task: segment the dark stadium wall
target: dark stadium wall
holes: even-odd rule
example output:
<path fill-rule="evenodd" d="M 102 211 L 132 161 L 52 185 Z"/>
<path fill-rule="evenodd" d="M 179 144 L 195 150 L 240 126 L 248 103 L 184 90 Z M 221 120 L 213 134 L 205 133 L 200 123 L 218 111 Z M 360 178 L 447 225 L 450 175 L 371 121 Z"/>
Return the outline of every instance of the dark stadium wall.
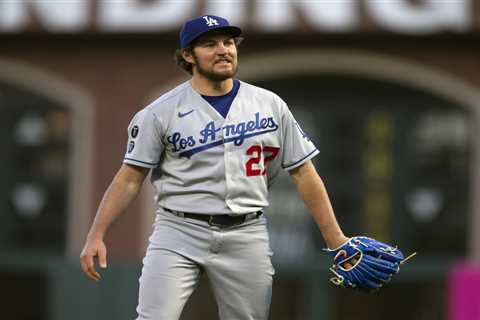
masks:
<path fill-rule="evenodd" d="M 148 103 L 154 92 L 168 84 L 185 79 L 185 74 L 174 65 L 172 55 L 177 43 L 172 36 L 167 36 L 163 43 L 161 35 L 119 38 L 99 37 L 27 37 L 28 42 L 16 40 L 0 49 L 0 60 L 5 59 L 12 63 L 26 64 L 72 83 L 81 88 L 91 97 L 93 106 L 93 145 L 91 145 L 93 178 L 92 188 L 89 192 L 90 203 L 88 212 L 83 213 L 83 218 L 91 222 L 103 193 L 119 167 L 125 150 L 127 125 L 134 114 Z M 447 36 L 421 38 L 386 36 L 316 36 L 310 37 L 285 34 L 270 35 L 250 35 L 240 49 L 240 70 L 242 66 L 242 59 L 254 60 L 256 55 L 288 49 L 327 49 L 360 50 L 366 54 L 370 53 L 384 55 L 433 68 L 480 88 L 479 51 L 477 37 L 451 38 Z M 143 255 L 144 227 L 143 216 L 145 209 L 141 201 L 137 201 L 120 221 L 114 225 L 108 236 L 111 256 L 121 258 L 138 258 Z"/>

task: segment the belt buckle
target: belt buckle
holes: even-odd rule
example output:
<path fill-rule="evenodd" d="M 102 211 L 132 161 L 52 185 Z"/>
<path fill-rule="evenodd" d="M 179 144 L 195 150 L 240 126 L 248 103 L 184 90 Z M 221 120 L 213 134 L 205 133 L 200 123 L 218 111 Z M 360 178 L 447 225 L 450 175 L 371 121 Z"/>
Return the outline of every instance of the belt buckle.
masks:
<path fill-rule="evenodd" d="M 213 226 L 221 228 L 227 228 L 242 224 L 246 220 L 232 221 L 231 221 L 225 218 L 228 218 L 224 216 L 220 216 L 210 215 L 209 218 L 208 222 L 210 226 Z M 218 221 L 224 221 L 220 223 L 215 223 L 213 219 L 218 218 Z M 235 217 L 231 217 L 229 218 L 233 218 Z"/>
<path fill-rule="evenodd" d="M 211 226 L 220 227 L 224 226 L 222 224 L 214 223 L 215 222 L 213 220 L 215 216 L 214 215 L 210 215 L 208 220 L 208 224 Z"/>

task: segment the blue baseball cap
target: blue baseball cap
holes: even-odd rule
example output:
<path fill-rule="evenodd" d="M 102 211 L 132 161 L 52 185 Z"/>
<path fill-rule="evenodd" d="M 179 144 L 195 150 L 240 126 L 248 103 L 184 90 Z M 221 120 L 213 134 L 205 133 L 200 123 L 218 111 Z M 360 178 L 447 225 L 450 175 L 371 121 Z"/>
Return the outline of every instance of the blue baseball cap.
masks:
<path fill-rule="evenodd" d="M 228 33 L 235 37 L 239 36 L 242 32 L 240 28 L 235 26 L 231 26 L 228 21 L 224 18 L 218 16 L 210 15 L 203 15 L 205 16 L 200 16 L 185 22 L 180 32 L 180 44 L 182 49 L 188 47 L 192 41 L 207 32 L 211 30 L 219 29 L 224 30 Z"/>

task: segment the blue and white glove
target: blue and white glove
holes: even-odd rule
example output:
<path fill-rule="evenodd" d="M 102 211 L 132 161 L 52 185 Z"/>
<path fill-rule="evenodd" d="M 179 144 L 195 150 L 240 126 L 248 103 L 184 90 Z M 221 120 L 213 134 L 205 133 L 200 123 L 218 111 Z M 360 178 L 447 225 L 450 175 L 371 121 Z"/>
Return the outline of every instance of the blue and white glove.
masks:
<path fill-rule="evenodd" d="M 357 236 L 351 238 L 341 246 L 335 249 L 325 249 L 333 258 L 333 265 L 330 269 L 334 276 L 329 280 L 334 284 L 348 288 L 352 288 L 370 292 L 375 291 L 390 281 L 393 275 L 399 272 L 400 266 L 405 260 L 403 253 L 397 248 L 368 237 L 361 236 Z M 351 268 L 345 268 L 345 264 L 351 264 Z"/>

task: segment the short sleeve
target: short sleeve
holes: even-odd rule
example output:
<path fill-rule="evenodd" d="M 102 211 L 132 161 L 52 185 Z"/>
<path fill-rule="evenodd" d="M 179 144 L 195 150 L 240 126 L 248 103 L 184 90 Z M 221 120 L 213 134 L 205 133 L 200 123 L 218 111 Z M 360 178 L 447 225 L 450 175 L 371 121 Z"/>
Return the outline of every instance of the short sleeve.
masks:
<path fill-rule="evenodd" d="M 282 120 L 283 130 L 283 144 L 282 167 L 287 170 L 291 170 L 301 165 L 308 160 L 320 153 L 309 137 L 302 129 L 286 105 L 284 105 L 284 112 Z"/>
<path fill-rule="evenodd" d="M 154 113 L 148 108 L 146 108 L 136 114 L 128 126 L 128 141 L 127 148 L 123 162 L 129 164 L 149 168 L 154 168 L 158 166 L 160 159 L 160 157 L 164 149 L 164 145 L 161 138 L 161 131 L 160 124 Z"/>

